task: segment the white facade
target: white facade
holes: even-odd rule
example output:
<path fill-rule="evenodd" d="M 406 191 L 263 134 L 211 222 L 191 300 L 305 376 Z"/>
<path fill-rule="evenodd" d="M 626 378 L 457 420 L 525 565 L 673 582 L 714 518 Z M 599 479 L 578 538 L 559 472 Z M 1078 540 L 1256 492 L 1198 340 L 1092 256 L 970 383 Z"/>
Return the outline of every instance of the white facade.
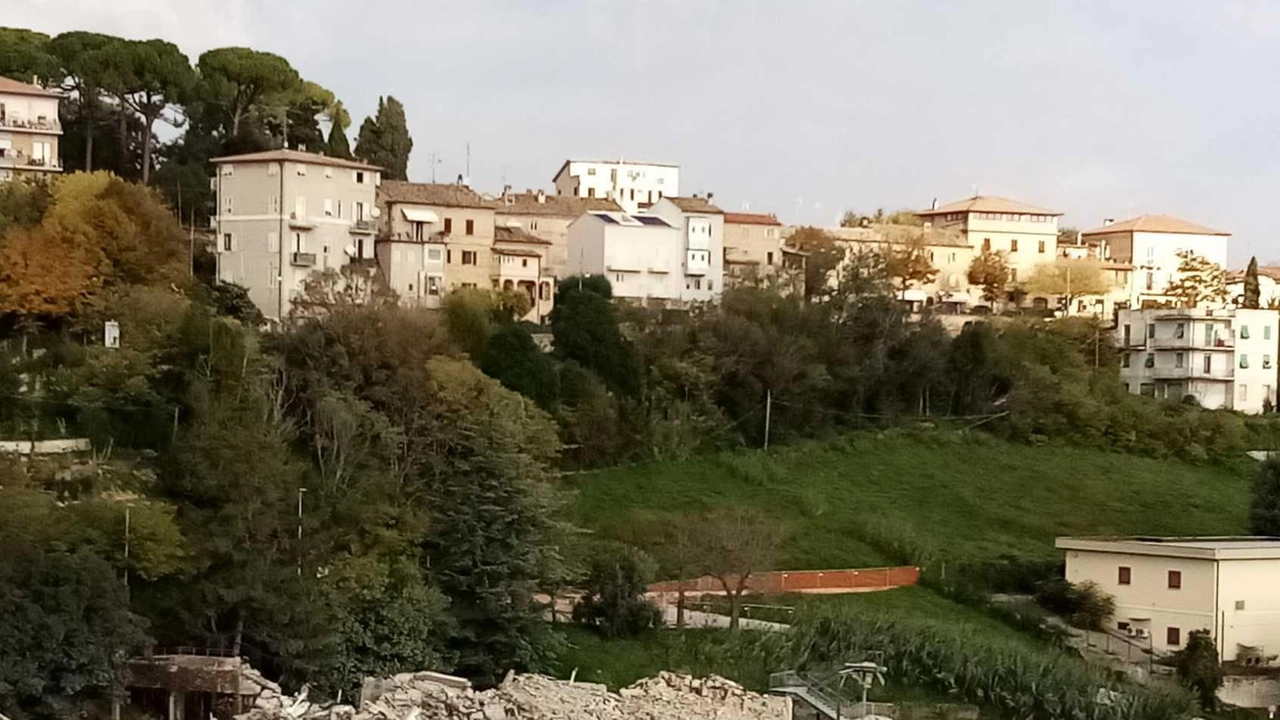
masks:
<path fill-rule="evenodd" d="M 1209 310 L 1148 309 L 1142 310 L 1124 309 L 1117 312 L 1116 342 L 1121 354 L 1120 376 L 1130 393 L 1175 401 L 1192 394 L 1202 407 L 1232 409 L 1251 414 L 1261 413 L 1276 402 L 1278 340 L 1280 336 L 1280 311 L 1235 309 Z"/>
<path fill-rule="evenodd" d="M 566 160 L 553 179 L 557 194 L 582 198 L 610 199 L 615 201 L 627 214 L 634 214 L 666 197 L 680 196 L 679 167 L 674 165 L 619 161 Z"/>
<path fill-rule="evenodd" d="M 6 181 L 18 176 L 41 175 L 60 172 L 59 138 L 62 133 L 59 116 L 59 95 L 42 88 L 0 77 L 0 181 Z"/>
<path fill-rule="evenodd" d="M 658 301 L 663 304 L 681 304 L 691 301 L 709 299 L 710 291 L 685 289 L 692 286 L 684 272 L 685 248 L 683 229 L 660 217 L 649 215 L 634 216 L 612 212 L 591 212 L 574 221 L 567 233 L 569 274 L 604 275 L 611 282 L 614 296 L 639 302 Z"/>
<path fill-rule="evenodd" d="M 1226 269 L 1229 234 L 1173 217 L 1161 215 L 1142 215 L 1125 221 L 1104 223 L 1101 227 L 1082 233 L 1080 238 L 1087 242 L 1106 246 L 1113 261 L 1133 265 L 1128 301 L 1133 308 L 1147 304 L 1166 303 L 1176 299 L 1167 294 L 1168 286 L 1179 279 L 1180 252 L 1190 251 Z"/>
<path fill-rule="evenodd" d="M 1174 652 L 1184 647 L 1191 630 L 1208 630 L 1215 640 L 1223 662 L 1241 661 L 1253 655 L 1275 655 L 1280 649 L 1280 539 L 1239 537 L 1231 538 L 1059 538 L 1055 545 L 1066 554 L 1066 579 L 1074 584 L 1091 581 L 1116 599 L 1116 610 L 1110 628 L 1127 633 L 1139 644 L 1160 652 Z"/>
<path fill-rule="evenodd" d="M 240 284 L 268 320 L 280 321 L 288 317 L 294 301 L 311 273 L 329 269 L 337 271 L 350 266 L 371 274 L 376 270 L 375 241 L 376 188 L 381 179 L 379 167 L 291 150 L 280 150 L 212 159 L 217 174 L 212 182 L 216 196 L 217 281 Z"/>
<path fill-rule="evenodd" d="M 680 230 L 683 283 L 683 297 L 687 300 L 704 302 L 718 298 L 724 287 L 724 213 L 702 198 L 687 198 L 676 197 L 661 199 L 649 209 L 648 214 L 662 218 Z"/>

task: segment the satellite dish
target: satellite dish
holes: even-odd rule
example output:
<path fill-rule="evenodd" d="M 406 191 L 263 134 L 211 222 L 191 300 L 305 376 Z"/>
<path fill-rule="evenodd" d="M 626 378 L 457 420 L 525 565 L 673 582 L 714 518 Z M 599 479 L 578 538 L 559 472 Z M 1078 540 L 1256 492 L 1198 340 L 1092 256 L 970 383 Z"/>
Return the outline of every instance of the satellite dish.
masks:
<path fill-rule="evenodd" d="M 356 253 L 356 249 L 353 245 L 349 244 L 343 248 L 343 252 L 349 257 L 354 257 Z"/>
<path fill-rule="evenodd" d="M 370 208 L 370 213 L 371 217 L 375 218 L 379 218 L 381 215 L 381 211 L 379 207 L 375 206 Z"/>

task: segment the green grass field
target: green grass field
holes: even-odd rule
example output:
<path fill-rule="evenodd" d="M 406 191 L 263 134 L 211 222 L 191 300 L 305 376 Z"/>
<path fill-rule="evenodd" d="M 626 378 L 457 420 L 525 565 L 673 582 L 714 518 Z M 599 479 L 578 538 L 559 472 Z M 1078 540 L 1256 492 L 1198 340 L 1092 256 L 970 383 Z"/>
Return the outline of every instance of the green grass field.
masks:
<path fill-rule="evenodd" d="M 787 569 L 862 567 L 896 563 L 902 554 L 894 545 L 910 548 L 908 555 L 953 560 L 978 560 L 1009 554 L 1025 557 L 1054 557 L 1053 538 L 1073 534 L 1228 534 L 1245 532 L 1251 466 L 1245 460 L 1233 467 L 1201 466 L 1067 447 L 1035 447 L 1008 443 L 985 436 L 862 434 L 831 442 L 798 444 L 771 452 L 741 451 L 674 463 L 654 463 L 573 476 L 568 481 L 577 492 L 570 509 L 572 521 L 606 536 L 640 543 L 657 521 L 682 512 L 696 513 L 724 505 L 744 504 L 770 512 L 787 524 L 789 536 L 777 565 Z"/>

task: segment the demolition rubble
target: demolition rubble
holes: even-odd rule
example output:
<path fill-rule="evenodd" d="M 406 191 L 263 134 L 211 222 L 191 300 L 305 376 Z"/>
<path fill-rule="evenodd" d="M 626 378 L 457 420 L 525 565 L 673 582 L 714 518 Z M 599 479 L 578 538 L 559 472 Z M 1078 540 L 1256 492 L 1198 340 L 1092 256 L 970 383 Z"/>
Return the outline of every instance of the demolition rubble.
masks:
<path fill-rule="evenodd" d="M 265 687 L 248 713 L 237 716 L 237 720 L 664 720 L 783 720 L 789 716 L 790 699 L 749 693 L 736 683 L 718 677 L 696 678 L 664 672 L 613 693 L 601 684 L 559 681 L 541 675 L 511 675 L 496 689 L 475 692 L 466 680 L 429 672 L 404 674 L 365 682 L 359 707 L 308 702 L 306 688 L 296 696 L 281 695 L 278 687 Z"/>

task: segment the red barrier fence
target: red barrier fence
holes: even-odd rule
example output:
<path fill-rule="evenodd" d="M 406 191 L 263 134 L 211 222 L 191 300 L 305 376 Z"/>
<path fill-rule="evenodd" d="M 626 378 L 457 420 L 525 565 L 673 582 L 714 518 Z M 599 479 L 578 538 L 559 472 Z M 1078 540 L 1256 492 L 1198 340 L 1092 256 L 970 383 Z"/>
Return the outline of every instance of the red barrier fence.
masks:
<path fill-rule="evenodd" d="M 895 567 L 810 571 L 777 571 L 752 574 L 748 579 L 747 586 L 751 592 L 762 594 L 806 593 L 846 593 L 889 589 L 917 584 L 920 574 L 919 568 L 909 566 Z M 680 581 L 667 581 L 651 584 L 648 589 L 650 593 L 673 593 L 679 591 L 681 583 L 686 593 L 723 593 L 723 587 L 718 579 L 710 576 Z M 731 585 L 736 581 L 730 578 Z"/>

